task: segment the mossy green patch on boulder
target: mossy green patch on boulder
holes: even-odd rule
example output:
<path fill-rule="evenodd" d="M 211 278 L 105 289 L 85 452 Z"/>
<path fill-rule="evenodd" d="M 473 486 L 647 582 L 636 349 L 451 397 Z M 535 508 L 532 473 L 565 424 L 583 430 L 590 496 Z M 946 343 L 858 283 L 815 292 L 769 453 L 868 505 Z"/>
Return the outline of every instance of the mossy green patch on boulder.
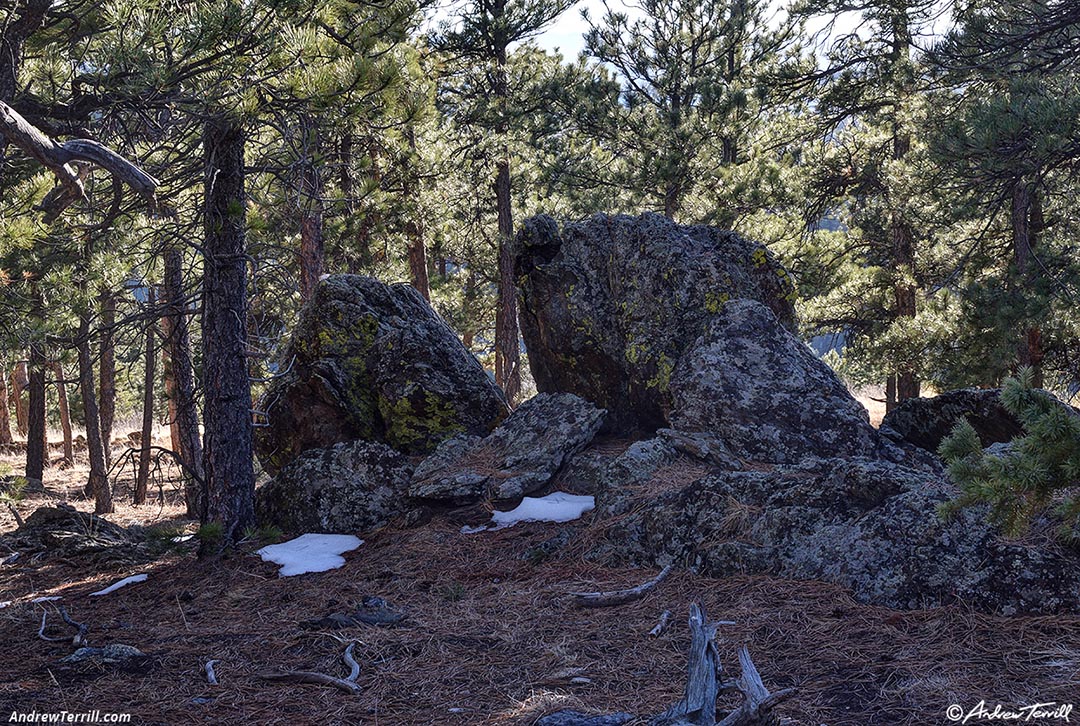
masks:
<path fill-rule="evenodd" d="M 487 435 L 508 412 L 503 395 L 472 354 L 416 290 L 405 284 L 389 285 L 358 275 L 333 275 L 322 281 L 305 307 L 279 364 L 282 374 L 272 384 L 257 408 L 267 417 L 256 433 L 256 451 L 264 467 L 273 475 L 304 451 L 353 440 L 379 441 L 407 454 L 428 453 L 445 439 L 460 433 Z"/>

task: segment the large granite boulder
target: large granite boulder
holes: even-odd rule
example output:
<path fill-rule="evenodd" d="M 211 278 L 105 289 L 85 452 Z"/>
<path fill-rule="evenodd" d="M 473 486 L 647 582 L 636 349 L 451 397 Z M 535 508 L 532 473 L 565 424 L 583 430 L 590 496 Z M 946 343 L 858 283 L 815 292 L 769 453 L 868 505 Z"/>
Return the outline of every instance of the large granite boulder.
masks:
<path fill-rule="evenodd" d="M 706 226 L 681 226 L 655 213 L 635 217 L 598 214 L 582 222 L 559 225 L 547 215 L 526 220 L 515 242 L 515 269 L 519 286 L 521 327 L 538 391 L 574 393 L 608 410 L 606 431 L 654 430 L 667 425 L 671 405 L 671 378 L 686 350 L 704 333 L 729 300 L 743 298 L 761 301 L 785 327 L 794 328 L 793 289 L 789 276 L 764 248 L 733 233 Z"/>
<path fill-rule="evenodd" d="M 395 516 L 404 512 L 407 506 L 405 495 L 413 468 L 406 457 L 382 443 L 356 441 L 306 451 L 286 465 L 273 480 L 259 488 L 256 493 L 256 515 L 261 523 L 275 525 L 289 532 L 303 532 L 352 534 L 378 528 L 386 524 Z"/>
<path fill-rule="evenodd" d="M 488 437 L 460 436 L 446 441 L 416 468 L 409 491 L 410 496 L 426 500 L 454 504 L 468 504 L 482 499 L 503 500 L 518 499 L 542 488 L 550 482 L 566 460 L 590 443 L 602 425 L 605 411 L 572 394 L 547 394 L 541 393 L 521 405 Z"/>
<path fill-rule="evenodd" d="M 1024 434 L 1024 427 L 1000 402 L 1000 389 L 982 389 L 971 388 L 949 391 L 933 397 L 907 399 L 885 416 L 880 427 L 881 433 L 894 439 L 906 441 L 931 452 L 936 452 L 942 442 L 961 419 L 966 419 L 976 431 L 984 447 L 1010 442 L 1014 438 Z M 1060 405 L 1074 412 L 1074 408 L 1062 402 Z"/>
<path fill-rule="evenodd" d="M 304 310 L 280 363 L 284 374 L 273 383 L 258 407 L 267 415 L 266 426 L 256 429 L 256 451 L 265 469 L 273 475 L 303 451 L 355 440 L 380 441 L 406 454 L 430 453 L 440 442 L 457 434 L 487 435 L 508 412 L 503 395 L 472 354 L 414 288 L 405 284 L 387 285 L 370 278 L 353 275 L 333 275 L 321 282 Z"/>
<path fill-rule="evenodd" d="M 1005 540 L 986 522 L 985 511 L 970 508 L 947 520 L 938 515 L 938 506 L 957 494 L 939 466 L 908 465 L 867 457 L 841 457 L 825 459 L 804 458 L 798 465 L 715 473 L 636 501 L 633 509 L 599 507 L 600 518 L 611 517 L 604 547 L 595 554 L 658 566 L 677 561 L 705 575 L 758 574 L 828 581 L 849 587 L 858 600 L 898 608 L 925 608 L 961 600 L 977 608 L 1003 614 L 1073 612 L 1080 608 L 1080 570 L 1077 556 L 1055 545 L 1030 546 Z"/>
<path fill-rule="evenodd" d="M 723 443 L 735 456 L 759 462 L 792 463 L 807 455 L 823 457 L 873 454 L 880 444 L 864 407 L 853 397 L 829 366 L 817 358 L 804 343 L 787 330 L 765 305 L 752 300 L 731 300 L 709 321 L 702 336 L 684 352 L 670 378 L 671 424 L 676 431 L 704 432 Z"/>

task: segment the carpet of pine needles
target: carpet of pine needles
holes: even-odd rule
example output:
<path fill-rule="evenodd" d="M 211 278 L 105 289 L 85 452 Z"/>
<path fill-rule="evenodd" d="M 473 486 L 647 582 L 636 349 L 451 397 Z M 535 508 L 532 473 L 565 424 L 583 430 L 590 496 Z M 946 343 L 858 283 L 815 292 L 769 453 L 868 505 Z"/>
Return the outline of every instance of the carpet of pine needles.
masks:
<path fill-rule="evenodd" d="M 482 724 L 521 726 L 560 708 L 653 715 L 681 697 L 689 636 L 685 620 L 691 602 L 701 602 L 711 618 L 736 621 L 720 630 L 719 651 L 729 676 L 737 675 L 736 647 L 746 644 L 768 687 L 799 689 L 780 711 L 786 724 L 845 726 L 944 724 L 949 704 L 1069 702 L 1080 694 L 1080 617 L 993 617 L 958 606 L 904 612 L 857 603 L 839 586 L 762 577 L 703 578 L 678 571 L 640 601 L 614 608 L 580 609 L 565 593 L 631 587 L 656 575 L 652 569 L 611 569 L 584 558 L 599 532 L 586 514 L 569 543 L 544 559 L 533 549 L 567 526 L 535 523 L 465 536 L 458 522 L 437 519 L 412 529 L 390 527 L 369 537 L 336 571 L 285 578 L 250 552 L 201 563 L 188 544 L 145 566 L 103 566 L 80 560 L 41 559 L 0 567 L 0 601 L 13 601 L 0 615 L 0 715 L 14 711 L 127 712 L 136 724 Z M 74 619 L 89 624 L 91 644 L 131 644 L 152 657 L 150 669 L 141 673 L 92 672 L 73 675 L 56 664 L 72 647 L 37 639 L 42 609 L 55 606 L 30 599 L 58 594 Z M 307 631 L 300 622 L 352 610 L 364 595 L 380 596 L 408 617 L 398 626 Z M 257 674 L 281 668 L 347 675 L 340 655 L 351 640 L 361 667 L 358 696 L 321 686 L 265 682 Z M 161 488 L 164 497 L 140 508 L 123 503 L 112 519 L 118 523 L 184 521 L 175 484 Z M 49 491 L 20 504 L 23 513 L 68 496 L 82 510 L 91 504 L 73 500 L 85 467 L 48 473 Z M 101 598 L 87 594 L 138 571 L 150 578 Z M 665 609 L 673 612 L 671 627 L 657 639 L 647 635 Z M 202 665 L 215 659 L 219 686 L 208 686 Z M 14 520 L 0 514 L 0 532 L 14 529 Z M 131 485 L 121 480 L 118 497 Z"/>

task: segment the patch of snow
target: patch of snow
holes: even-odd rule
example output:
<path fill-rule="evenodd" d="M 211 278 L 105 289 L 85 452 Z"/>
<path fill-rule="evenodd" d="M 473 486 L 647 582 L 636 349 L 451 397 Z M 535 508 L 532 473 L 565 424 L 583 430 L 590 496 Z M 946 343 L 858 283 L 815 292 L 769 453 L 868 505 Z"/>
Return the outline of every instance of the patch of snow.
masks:
<path fill-rule="evenodd" d="M 332 275 L 328 274 L 321 274 L 319 278 L 319 281 L 324 281 L 328 279 Z"/>
<path fill-rule="evenodd" d="M 0 609 L 3 609 L 9 607 L 12 603 L 12 601 L 3 601 L 1 602 L 0 603 Z"/>
<path fill-rule="evenodd" d="M 309 533 L 289 541 L 264 547 L 256 552 L 264 560 L 280 565 L 279 578 L 314 572 L 321 572 L 341 567 L 345 562 L 341 554 L 355 549 L 363 544 L 363 540 L 351 535 Z"/>
<path fill-rule="evenodd" d="M 60 596 L 44 596 L 42 597 L 35 598 L 30 601 L 32 603 L 37 603 L 53 601 L 57 601 L 63 598 Z"/>
<path fill-rule="evenodd" d="M 195 536 L 192 534 L 186 534 L 172 537 L 171 541 L 175 543 L 182 543 L 190 540 Z"/>
<path fill-rule="evenodd" d="M 90 594 L 90 596 L 102 596 L 108 594 L 128 585 L 131 584 L 146 581 L 148 576 L 145 574 L 138 574 L 123 579 L 99 591 Z"/>
<path fill-rule="evenodd" d="M 543 497 L 524 497 L 520 504 L 514 509 L 506 512 L 498 511 L 493 512 L 492 523 L 484 527 L 462 527 L 462 534 L 471 534 L 487 530 L 495 530 L 510 527 L 518 523 L 534 521 L 547 522 L 567 522 L 577 519 L 587 512 L 595 508 L 595 497 L 585 495 L 574 495 L 563 492 L 555 492 Z"/>

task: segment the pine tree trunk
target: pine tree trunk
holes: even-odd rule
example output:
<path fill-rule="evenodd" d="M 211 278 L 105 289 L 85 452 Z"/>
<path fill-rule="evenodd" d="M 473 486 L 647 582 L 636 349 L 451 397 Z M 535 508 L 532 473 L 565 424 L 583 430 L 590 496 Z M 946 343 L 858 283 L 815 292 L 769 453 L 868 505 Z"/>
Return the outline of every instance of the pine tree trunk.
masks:
<path fill-rule="evenodd" d="M 251 401 L 246 352 L 247 289 L 246 280 L 244 161 L 245 138 L 237 122 L 220 117 L 207 122 L 204 133 L 206 215 L 204 250 L 203 331 L 205 406 L 204 460 L 206 484 L 206 523 L 220 526 L 221 539 L 216 543 L 204 537 L 201 555 L 210 555 L 242 539 L 244 529 L 254 524 L 254 484 Z"/>
<path fill-rule="evenodd" d="M 301 300 L 306 301 L 312 297 L 321 277 L 324 273 L 324 249 L 323 216 L 321 210 L 309 210 L 303 214 L 300 227 L 301 231 L 301 241 L 300 258 L 301 278 L 300 282 Z"/>
<path fill-rule="evenodd" d="M 900 319 L 914 319 L 917 314 L 917 292 L 914 284 L 916 259 L 913 236 L 906 217 L 906 199 L 899 197 L 898 189 L 889 189 L 891 209 L 889 222 L 892 246 L 893 263 L 899 275 L 894 286 L 895 314 Z M 912 39 L 907 15 L 905 9 L 899 9 L 893 19 L 893 45 L 891 58 L 894 83 L 895 105 L 892 133 L 892 156 L 895 161 L 901 161 L 907 157 L 911 148 L 911 137 L 901 117 L 901 110 L 906 108 L 913 91 L 907 70 L 910 65 L 910 50 Z M 910 398 L 918 398 L 920 391 L 920 384 L 915 374 L 915 361 L 904 361 L 895 373 L 895 396 L 897 405 Z"/>
<path fill-rule="evenodd" d="M 116 376 L 114 332 L 116 309 L 116 296 L 110 291 L 103 291 L 100 296 L 101 312 L 101 333 L 99 343 L 100 378 L 98 399 L 99 409 L 100 433 L 102 441 L 106 470 L 112 465 L 111 441 L 115 414 L 116 386 Z"/>
<path fill-rule="evenodd" d="M 26 478 L 42 481 L 44 469 L 48 461 L 46 418 L 45 367 L 45 357 L 39 342 L 33 342 L 30 348 L 30 359 L 28 367 L 29 385 L 28 429 L 26 464 Z"/>
<path fill-rule="evenodd" d="M 56 360 L 48 365 L 54 376 L 57 393 L 57 402 L 63 435 L 64 460 L 68 466 L 74 465 L 74 454 L 72 428 L 66 386 L 62 364 Z"/>
<path fill-rule="evenodd" d="M 0 374 L 0 444 L 10 444 L 14 441 L 10 425 L 9 398 L 6 376 Z"/>
<path fill-rule="evenodd" d="M 174 383 L 176 411 L 175 417 L 179 441 L 178 453 L 184 465 L 185 499 L 188 517 L 203 518 L 203 455 L 200 437 L 198 412 L 195 397 L 195 384 L 191 353 L 188 318 L 183 286 L 182 255 L 178 248 L 170 246 L 164 252 L 164 287 L 166 316 L 170 323 L 165 345 L 169 352 Z"/>
<path fill-rule="evenodd" d="M 419 200 L 419 184 L 415 172 L 416 156 L 417 148 L 414 130 L 410 126 L 407 131 L 408 142 L 413 159 L 411 168 L 407 174 L 403 192 L 406 199 L 415 201 L 415 206 L 410 213 L 405 225 L 405 233 L 408 244 L 408 255 L 411 284 L 420 292 L 424 299 L 430 302 L 430 290 L 427 257 Z"/>
<path fill-rule="evenodd" d="M 12 394 L 15 400 L 17 430 L 21 436 L 28 436 L 28 405 L 24 394 L 29 388 L 27 361 L 19 361 L 12 372 Z"/>
<path fill-rule="evenodd" d="M 83 404 L 90 471 L 87 488 L 95 499 L 95 513 L 100 514 L 113 512 L 111 489 L 108 482 L 103 443 L 100 426 L 100 412 L 98 408 L 94 383 L 94 375 L 90 344 L 90 316 L 85 314 L 81 316 L 77 346 L 80 392 Z"/>
<path fill-rule="evenodd" d="M 142 406 L 141 449 L 133 500 L 133 504 L 142 506 L 146 501 L 153 440 L 155 368 L 156 358 L 154 347 L 155 335 L 154 325 L 148 321 L 145 333 L 143 407 Z M 151 286 L 148 290 L 148 305 L 151 309 L 155 303 L 154 291 Z"/>
<path fill-rule="evenodd" d="M 496 168 L 495 192 L 498 227 L 498 268 L 495 349 L 495 382 L 501 386 L 509 403 L 516 404 L 520 394 L 520 352 L 516 292 L 511 244 L 513 233 L 513 226 L 509 148 L 506 139 L 509 129 L 508 108 L 509 90 L 507 68 L 507 51 L 508 41 L 501 21 L 505 11 L 506 0 L 495 0 L 492 14 L 494 19 L 496 63 L 494 78 L 494 91 L 500 114 L 497 130 L 501 143 Z"/>
<path fill-rule="evenodd" d="M 1014 257 L 1014 262 L 1017 278 L 1022 289 L 1028 288 L 1033 280 L 1034 274 L 1033 263 L 1035 239 L 1040 227 L 1043 223 L 1041 205 L 1033 185 L 1022 179 L 1018 179 L 1013 185 L 1012 194 L 1011 217 Z M 1030 322 L 1023 331 L 1017 349 L 1018 367 L 1022 368 L 1027 367 L 1032 369 L 1034 385 L 1039 387 L 1043 385 L 1041 332 L 1037 324 Z"/>
<path fill-rule="evenodd" d="M 166 413 L 170 436 L 170 447 L 173 452 L 180 454 L 180 441 L 176 384 L 172 360 L 169 354 L 168 346 L 163 343 L 161 351 L 162 375 L 166 398 Z M 163 341 L 167 341 L 173 334 L 171 330 L 171 319 L 167 316 L 163 316 L 161 320 L 162 334 Z"/>

